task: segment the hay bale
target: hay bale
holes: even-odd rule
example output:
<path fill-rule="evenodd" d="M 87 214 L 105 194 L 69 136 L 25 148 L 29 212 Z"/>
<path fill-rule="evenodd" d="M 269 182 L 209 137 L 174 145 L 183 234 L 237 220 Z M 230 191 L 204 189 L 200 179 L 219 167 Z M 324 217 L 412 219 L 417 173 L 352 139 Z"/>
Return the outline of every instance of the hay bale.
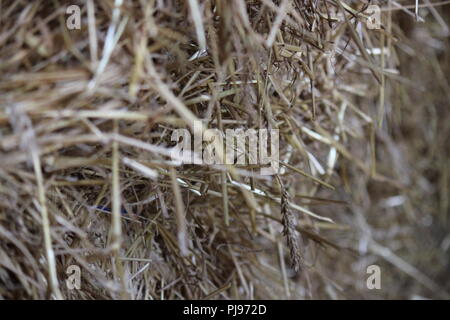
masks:
<path fill-rule="evenodd" d="M 419 25 L 412 21 L 414 6 L 380 2 L 380 25 L 368 15 L 375 9 L 360 1 L 330 2 L 250 0 L 210 1 L 83 1 L 70 3 L 1 1 L 0 49 L 0 298 L 15 299 L 65 298 L 70 299 L 128 298 L 138 299 L 261 298 L 267 299 L 294 298 L 445 297 L 449 285 L 444 273 L 448 264 L 448 150 L 444 152 L 449 130 L 444 115 L 448 115 L 448 29 L 441 15 L 449 16 L 441 7 L 420 9 L 428 23 Z M 209 127 L 225 134 L 226 130 L 279 130 L 277 173 L 262 176 L 261 162 L 249 164 L 252 146 L 249 140 L 242 159 L 247 162 L 224 165 L 178 161 L 173 152 L 182 140 L 174 140 L 172 134 L 182 132 L 203 137 L 201 144 L 187 143 L 202 150 L 213 147 L 220 159 L 226 153 Z M 366 266 L 378 264 L 383 272 L 383 291 L 369 291 L 366 286 Z"/>

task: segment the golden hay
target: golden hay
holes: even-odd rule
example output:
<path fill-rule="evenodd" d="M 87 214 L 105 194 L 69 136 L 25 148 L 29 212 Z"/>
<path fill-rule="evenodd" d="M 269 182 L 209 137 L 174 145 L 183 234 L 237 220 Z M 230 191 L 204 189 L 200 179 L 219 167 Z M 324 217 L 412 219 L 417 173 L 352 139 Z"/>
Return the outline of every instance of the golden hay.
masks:
<path fill-rule="evenodd" d="M 424 1 L 416 14 L 415 1 L 371 1 L 381 8 L 379 29 L 369 14 L 369 3 L 358 1 L 252 0 L 46 1 L 0 0 L 0 299 L 270 299 L 447 298 L 450 291 L 449 269 L 449 111 L 450 91 L 449 5 Z M 260 166 L 190 164 L 176 165 L 169 156 L 175 144 L 170 138 L 175 129 L 186 128 L 193 133 L 198 120 L 204 133 L 206 129 L 279 129 L 279 174 L 260 176 Z M 381 290 L 366 288 L 369 265 L 381 267 Z M 69 280 L 80 270 L 80 288 Z M 76 29 L 76 7 L 80 8 L 80 29 Z"/>

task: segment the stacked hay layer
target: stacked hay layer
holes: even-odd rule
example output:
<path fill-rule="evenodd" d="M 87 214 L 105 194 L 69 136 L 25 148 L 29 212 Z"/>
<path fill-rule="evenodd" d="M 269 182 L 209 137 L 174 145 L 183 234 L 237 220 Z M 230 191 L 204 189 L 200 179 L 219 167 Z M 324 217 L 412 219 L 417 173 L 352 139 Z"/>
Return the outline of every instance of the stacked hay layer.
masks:
<path fill-rule="evenodd" d="M 415 1 L 382 1 L 370 4 L 359 1 L 254 0 L 18 1 L 0 1 L 0 299 L 40 299 L 47 298 L 92 299 L 128 298 L 137 299 L 310 299 L 448 297 L 448 206 L 449 158 L 447 142 L 450 132 L 448 122 L 449 81 L 448 6 L 424 4 L 415 15 Z M 201 123 L 200 135 L 208 129 L 279 130 L 279 171 L 272 175 L 260 175 L 261 164 L 224 166 L 175 162 L 170 156 L 176 144 L 171 135 L 181 128 L 195 135 L 195 124 Z M 371 290 L 367 287 L 367 266 L 379 266 L 382 288 Z"/>

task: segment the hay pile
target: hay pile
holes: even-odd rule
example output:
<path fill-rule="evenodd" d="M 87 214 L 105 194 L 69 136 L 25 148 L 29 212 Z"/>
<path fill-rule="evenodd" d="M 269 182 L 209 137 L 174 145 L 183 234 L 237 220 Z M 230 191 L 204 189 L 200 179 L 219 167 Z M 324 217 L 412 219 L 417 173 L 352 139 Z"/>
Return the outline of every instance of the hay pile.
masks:
<path fill-rule="evenodd" d="M 426 6 L 418 11 L 426 22 L 415 22 L 413 1 L 381 1 L 381 29 L 368 29 L 367 3 L 361 1 L 237 0 L 42 1 L 0 1 L 0 299 L 55 298 L 82 299 L 126 298 L 139 299 L 232 299 L 384 298 L 445 297 L 450 288 L 448 278 L 448 202 L 449 160 L 447 141 L 450 131 L 448 122 L 449 81 L 448 6 Z M 260 176 L 258 166 L 175 165 L 168 154 L 175 145 L 170 136 L 176 128 L 193 129 L 195 120 L 202 120 L 204 128 L 280 129 L 280 170 L 278 175 Z M 366 266 L 378 264 L 382 272 L 382 290 L 366 289 Z M 66 9 L 72 4 L 81 7 L 81 30 L 68 30 Z M 71 289 L 65 280 L 74 274 L 70 266 L 81 269 L 81 290 Z"/>

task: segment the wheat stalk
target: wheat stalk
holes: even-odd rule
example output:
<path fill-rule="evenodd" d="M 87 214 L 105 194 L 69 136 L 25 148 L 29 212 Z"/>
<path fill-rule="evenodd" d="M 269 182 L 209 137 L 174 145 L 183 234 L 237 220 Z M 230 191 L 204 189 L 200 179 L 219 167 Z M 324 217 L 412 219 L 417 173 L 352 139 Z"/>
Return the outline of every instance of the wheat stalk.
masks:
<path fill-rule="evenodd" d="M 281 212 L 283 228 L 283 234 L 286 238 L 288 247 L 290 252 L 291 266 L 296 273 L 300 270 L 301 264 L 301 257 L 299 253 L 299 249 L 298 240 L 296 232 L 296 221 L 295 217 L 290 208 L 289 203 L 290 196 L 281 179 L 278 175 L 277 179 L 280 185 L 281 195 Z"/>

